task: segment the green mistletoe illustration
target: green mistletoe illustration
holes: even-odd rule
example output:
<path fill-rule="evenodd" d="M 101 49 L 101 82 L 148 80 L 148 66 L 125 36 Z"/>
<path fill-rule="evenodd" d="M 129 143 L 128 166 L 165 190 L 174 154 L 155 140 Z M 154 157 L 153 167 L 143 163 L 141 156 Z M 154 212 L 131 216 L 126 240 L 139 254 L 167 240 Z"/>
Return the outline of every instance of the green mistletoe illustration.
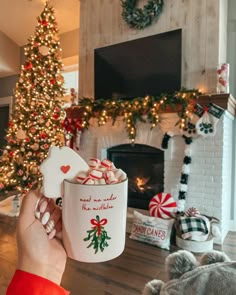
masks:
<path fill-rule="evenodd" d="M 108 236 L 106 231 L 104 229 L 104 225 L 106 225 L 108 221 L 105 218 L 100 220 L 100 218 L 97 214 L 96 219 L 91 219 L 90 222 L 93 226 L 92 229 L 87 231 L 88 235 L 87 237 L 82 240 L 87 241 L 91 241 L 87 248 L 89 248 L 93 246 L 94 251 L 95 249 L 95 255 L 99 250 L 102 252 L 104 251 L 105 247 L 107 247 L 110 245 L 106 242 L 112 238 Z"/>

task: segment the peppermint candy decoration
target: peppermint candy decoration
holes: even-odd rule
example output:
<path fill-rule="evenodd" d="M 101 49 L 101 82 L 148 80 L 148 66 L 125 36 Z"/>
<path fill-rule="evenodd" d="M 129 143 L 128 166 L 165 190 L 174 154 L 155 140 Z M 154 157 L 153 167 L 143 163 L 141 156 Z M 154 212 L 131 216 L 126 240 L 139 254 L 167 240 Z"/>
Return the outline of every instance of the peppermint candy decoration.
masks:
<path fill-rule="evenodd" d="M 200 215 L 200 211 L 196 208 L 194 207 L 193 207 L 189 208 L 189 209 L 185 211 L 185 215 L 188 217 L 196 217 Z"/>
<path fill-rule="evenodd" d="M 151 216 L 158 217 L 164 219 L 169 219 L 174 217 L 177 211 L 177 204 L 174 199 L 171 195 L 170 193 L 159 193 L 152 198 L 149 204 L 149 212 Z"/>

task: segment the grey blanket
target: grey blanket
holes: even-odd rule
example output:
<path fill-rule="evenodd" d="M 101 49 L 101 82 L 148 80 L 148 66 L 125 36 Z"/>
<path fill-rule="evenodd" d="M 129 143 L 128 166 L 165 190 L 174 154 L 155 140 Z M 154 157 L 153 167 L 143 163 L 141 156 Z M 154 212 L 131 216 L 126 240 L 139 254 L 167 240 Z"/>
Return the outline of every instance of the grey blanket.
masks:
<path fill-rule="evenodd" d="M 160 295 L 236 295 L 236 262 L 223 262 L 219 263 L 201 266 L 181 276 L 181 278 L 172 280 L 165 284 L 160 293 Z"/>

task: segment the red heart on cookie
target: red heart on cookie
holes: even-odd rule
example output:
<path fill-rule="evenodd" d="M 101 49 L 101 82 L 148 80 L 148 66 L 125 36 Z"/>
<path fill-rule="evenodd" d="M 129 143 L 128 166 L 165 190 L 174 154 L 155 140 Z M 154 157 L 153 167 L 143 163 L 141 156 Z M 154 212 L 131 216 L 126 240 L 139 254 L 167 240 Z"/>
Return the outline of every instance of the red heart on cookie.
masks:
<path fill-rule="evenodd" d="M 71 167 L 68 165 L 64 166 L 62 166 L 60 167 L 61 171 L 65 174 L 69 171 Z"/>

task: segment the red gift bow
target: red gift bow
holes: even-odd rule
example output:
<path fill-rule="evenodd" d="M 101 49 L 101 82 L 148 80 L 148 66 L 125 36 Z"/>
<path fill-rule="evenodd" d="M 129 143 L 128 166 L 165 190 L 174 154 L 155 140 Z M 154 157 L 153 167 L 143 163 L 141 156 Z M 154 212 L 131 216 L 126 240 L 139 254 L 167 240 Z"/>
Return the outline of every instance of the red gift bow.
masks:
<path fill-rule="evenodd" d="M 99 222 L 95 219 L 91 219 L 91 221 L 90 221 L 92 225 L 94 225 L 93 229 L 94 227 L 94 229 L 97 228 L 98 236 L 101 234 L 101 227 L 106 224 L 107 224 L 108 220 L 107 222 L 107 219 L 103 218 L 105 219 L 103 219 L 100 221 Z"/>

